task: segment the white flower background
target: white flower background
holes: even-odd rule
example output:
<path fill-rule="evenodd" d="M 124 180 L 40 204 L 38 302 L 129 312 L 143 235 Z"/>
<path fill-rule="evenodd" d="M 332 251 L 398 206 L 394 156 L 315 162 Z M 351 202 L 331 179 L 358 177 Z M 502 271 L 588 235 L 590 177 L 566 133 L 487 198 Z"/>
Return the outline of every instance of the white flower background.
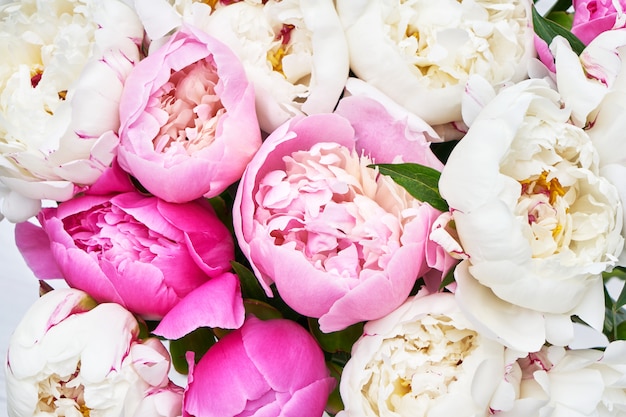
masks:
<path fill-rule="evenodd" d="M 6 221 L 0 221 L 0 228 L 0 320 L 0 354 L 4 361 L 9 340 L 13 331 L 26 311 L 38 296 L 38 281 L 26 265 L 15 245 L 14 232 L 14 225 Z M 592 347 L 604 342 L 603 336 L 593 333 L 587 329 L 579 328 L 576 346 L 581 347 Z M 6 400 L 4 366 L 0 374 L 0 417 L 6 416 Z M 537 9 L 541 13 L 549 7 L 554 0 L 542 0 L 537 3 Z M 611 286 L 611 291 L 619 292 L 621 283 L 615 282 Z M 66 286 L 60 281 L 50 283 L 56 288 Z M 175 382 L 184 383 L 184 378 L 178 378 Z M 1 5 L 11 0 L 0 0 Z"/>

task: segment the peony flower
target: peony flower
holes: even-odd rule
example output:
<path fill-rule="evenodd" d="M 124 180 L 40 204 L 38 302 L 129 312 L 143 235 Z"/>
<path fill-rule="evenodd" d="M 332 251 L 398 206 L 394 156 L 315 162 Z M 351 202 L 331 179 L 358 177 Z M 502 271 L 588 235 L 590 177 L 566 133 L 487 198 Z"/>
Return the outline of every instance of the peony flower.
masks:
<path fill-rule="evenodd" d="M 238 189 L 234 205 L 234 227 L 238 242 L 269 296 L 273 293 L 270 285 L 275 284 L 279 294 L 293 309 L 306 316 L 319 318 L 322 332 L 336 331 L 358 322 L 382 317 L 404 302 L 417 279 L 430 271 L 437 263 L 439 248 L 427 239 L 431 225 L 440 212 L 429 205 L 415 199 L 389 177 L 368 166 L 373 163 L 414 162 L 439 168 L 442 164 L 432 155 L 424 137 L 409 131 L 405 122 L 394 120 L 378 102 L 362 97 L 350 97 L 340 102 L 337 113 L 295 118 L 283 125 L 268 137 L 246 170 Z M 442 265 L 429 284 L 436 286 L 440 283 Z"/>
<path fill-rule="evenodd" d="M 353 345 L 351 357 L 343 370 L 340 385 L 340 392 L 345 408 L 337 417 L 440 416 L 487 416 L 491 409 L 510 404 L 514 394 L 514 387 L 505 380 L 505 351 L 502 345 L 480 334 L 463 315 L 456 304 L 454 295 L 447 293 L 428 293 L 422 291 L 384 318 L 366 323 L 363 336 Z"/>
<path fill-rule="evenodd" d="M 133 10 L 120 1 L 52 0 L 25 0 L 3 6 L 0 10 L 0 50 L 3 57 L 0 67 L 0 182 L 10 190 L 0 209 L 11 222 L 23 221 L 38 213 L 42 199 L 61 201 L 68 200 L 87 185 L 93 184 L 112 161 L 118 141 L 114 133 L 119 127 L 118 104 L 124 81 L 134 62 L 139 60 L 139 45 L 143 37 L 143 28 Z"/>
<path fill-rule="evenodd" d="M 99 302 L 115 302 L 151 321 L 163 318 L 156 333 L 168 337 L 177 338 L 202 325 L 232 328 L 240 326 L 244 316 L 238 279 L 229 272 L 233 253 L 233 242 L 228 230 L 219 220 L 207 202 L 197 201 L 179 205 L 166 202 L 155 197 L 146 197 L 135 190 L 119 168 L 107 171 L 93 187 L 84 195 L 60 204 L 58 208 L 44 208 L 38 217 L 41 228 L 29 222 L 17 224 L 16 229 L 16 243 L 27 263 L 40 279 L 63 278 L 72 287 L 86 291 Z"/>
<path fill-rule="evenodd" d="M 553 43 L 556 59 L 557 72 L 556 77 L 559 91 L 565 104 L 572 109 L 572 121 L 577 125 L 584 128 L 598 152 L 600 173 L 616 186 L 623 205 L 626 200 L 626 185 L 623 180 L 626 176 L 626 164 L 623 159 L 624 151 L 624 129 L 626 129 L 622 115 L 625 110 L 626 94 L 626 71 L 624 47 L 626 47 L 626 28 L 602 33 L 593 40 L 578 57 L 563 39 L 557 38 Z M 623 252 L 619 265 L 626 265 L 626 257 Z M 626 229 L 622 229 L 622 236 L 626 237 Z M 624 212 L 624 225 L 626 225 L 626 210 Z"/>
<path fill-rule="evenodd" d="M 558 346 L 543 347 L 539 352 L 531 353 L 518 360 L 516 366 L 520 385 L 512 408 L 506 411 L 494 413 L 499 417 L 531 417 L 564 415 L 585 417 L 597 416 L 610 417 L 623 415 L 626 410 L 626 388 L 623 377 L 626 367 L 624 360 L 626 350 L 625 341 L 617 341 L 608 345 L 604 351 L 592 349 L 569 350 Z"/>
<path fill-rule="evenodd" d="M 622 227 L 622 207 L 616 187 L 599 173 L 597 150 L 584 130 L 570 123 L 571 111 L 562 105 L 559 94 L 543 80 L 536 79 L 521 82 L 503 90 L 483 108 L 471 125 L 466 136 L 453 150 L 441 175 L 440 190 L 450 207 L 461 244 L 467 257 L 456 269 L 457 297 L 465 313 L 480 331 L 500 339 L 507 345 L 521 351 L 538 351 L 545 341 L 562 346 L 567 345 L 572 337 L 570 315 L 577 315 L 595 328 L 602 327 L 604 304 L 601 273 L 614 267 L 623 248 Z"/>
<path fill-rule="evenodd" d="M 421 0 L 406 2 L 397 0 L 369 1 L 337 0 L 337 9 L 346 32 L 350 54 L 350 66 L 356 76 L 373 85 L 433 126 L 461 121 L 461 101 L 466 81 L 470 75 L 480 75 L 496 88 L 526 78 L 529 61 L 534 56 L 533 33 L 531 22 L 531 2 L 516 0 L 494 1 L 437 1 Z"/>
<path fill-rule="evenodd" d="M 139 326 L 133 315 L 117 304 L 107 303 L 98 305 L 84 292 L 74 289 L 58 289 L 45 294 L 32 305 L 15 330 L 9 344 L 6 363 L 7 410 L 10 417 L 27 416 L 101 416 L 105 417 L 140 416 L 153 400 L 156 392 L 160 392 L 160 414 L 151 414 L 175 417 L 181 414 L 182 390 L 169 382 L 170 356 L 165 348 L 157 338 L 138 340 Z"/>
<path fill-rule="evenodd" d="M 137 178 L 147 190 L 166 201 L 181 203 L 203 197 L 215 197 L 240 178 L 245 167 L 260 145 L 261 138 L 254 107 L 254 91 L 246 79 L 244 71 L 237 59 L 225 45 L 198 30 L 187 28 L 173 35 L 166 44 L 136 65 L 129 76 L 121 98 L 120 109 L 121 124 L 120 133 L 119 162 L 123 168 Z"/>
<path fill-rule="evenodd" d="M 335 379 L 330 376 L 325 364 L 323 353 L 313 337 L 297 323 L 283 319 L 262 321 L 251 315 L 240 328 L 228 334 L 213 345 L 194 367 L 193 358 L 188 358 L 190 367 L 189 382 L 184 395 L 184 416 L 222 417 L 249 416 L 278 416 L 297 415 L 303 417 L 319 417 L 323 412 L 329 395 L 335 384 Z"/>
<path fill-rule="evenodd" d="M 626 16 L 623 9 L 626 4 L 623 0 L 618 1 L 610 0 L 573 0 L 573 4 L 574 11 L 571 32 L 575 35 L 586 45 L 590 43 L 593 39 L 603 32 L 625 27 L 626 25 Z"/>
<path fill-rule="evenodd" d="M 295 115 L 307 115 L 332 112 L 341 94 L 349 72 L 348 51 L 344 34 L 332 0 L 275 0 L 211 1 L 212 7 L 188 0 L 139 0 L 136 6 L 150 36 L 154 39 L 167 33 L 184 22 L 196 26 L 228 45 L 243 63 L 248 77 L 254 86 L 258 119 L 262 130 L 269 133 Z"/>

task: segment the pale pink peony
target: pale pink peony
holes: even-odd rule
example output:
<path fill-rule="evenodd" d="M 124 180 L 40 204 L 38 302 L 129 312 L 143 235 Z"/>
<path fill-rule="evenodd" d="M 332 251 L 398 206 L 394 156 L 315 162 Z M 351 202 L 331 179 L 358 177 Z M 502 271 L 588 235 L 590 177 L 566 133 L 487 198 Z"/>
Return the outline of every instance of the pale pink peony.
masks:
<path fill-rule="evenodd" d="M 208 203 L 200 200 L 183 204 L 168 203 L 155 197 L 149 197 L 137 192 L 120 168 L 106 171 L 98 182 L 84 195 L 60 204 L 58 208 L 44 208 L 38 217 L 41 227 L 29 222 L 16 225 L 16 243 L 27 263 L 39 278 L 64 278 L 69 285 L 87 292 L 100 302 L 115 302 L 147 319 L 163 319 L 157 330 L 160 335 L 176 338 L 200 326 L 239 327 L 243 321 L 243 308 L 238 279 L 230 272 L 230 261 L 234 256 L 232 239 L 227 228 L 221 223 Z"/>
<path fill-rule="evenodd" d="M 251 315 L 243 326 L 222 338 L 210 349 L 194 367 L 192 357 L 188 357 L 190 364 L 189 382 L 184 396 L 183 417 L 209 417 L 284 416 L 321 417 L 329 395 L 335 384 L 335 379 L 330 376 L 325 364 L 323 353 L 313 337 L 297 323 L 282 319 L 262 321 Z"/>
<path fill-rule="evenodd" d="M 355 96 L 342 100 L 336 114 L 325 114 L 292 119 L 268 137 L 244 174 L 235 200 L 234 225 L 239 244 L 269 296 L 273 282 L 286 303 L 303 315 L 319 318 L 322 331 L 336 331 L 358 322 L 382 317 L 404 302 L 418 278 L 438 269 L 426 282 L 438 286 L 442 271 L 449 266 L 441 251 L 428 238 L 433 223 L 440 212 L 429 205 L 415 199 L 390 178 L 369 167 L 371 163 L 415 162 L 439 168 L 441 164 L 432 154 L 423 137 L 408 130 L 405 122 L 395 120 L 374 100 Z"/>
<path fill-rule="evenodd" d="M 190 201 L 203 196 L 210 198 L 220 194 L 227 187 L 239 179 L 245 167 L 261 143 L 260 129 L 256 118 L 253 87 L 247 81 L 243 67 L 236 57 L 225 45 L 199 30 L 187 28 L 177 32 L 162 46 L 136 65 L 129 76 L 121 98 L 120 111 L 121 122 L 119 156 L 120 165 L 139 180 L 148 191 L 167 201 L 180 203 Z"/>

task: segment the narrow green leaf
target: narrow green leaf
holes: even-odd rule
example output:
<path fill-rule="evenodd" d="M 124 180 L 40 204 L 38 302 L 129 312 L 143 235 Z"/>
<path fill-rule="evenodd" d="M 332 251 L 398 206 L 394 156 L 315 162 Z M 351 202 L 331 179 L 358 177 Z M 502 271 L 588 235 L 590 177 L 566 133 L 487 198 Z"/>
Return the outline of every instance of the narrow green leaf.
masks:
<path fill-rule="evenodd" d="M 261 301 L 267 301 L 267 297 L 257 278 L 256 277 L 253 272 L 242 264 L 235 261 L 231 261 L 231 265 L 236 275 L 239 277 L 243 298 L 248 299 L 253 299 Z"/>
<path fill-rule="evenodd" d="M 370 165 L 370 167 L 378 167 L 380 173 L 391 177 L 396 183 L 405 188 L 408 193 L 418 200 L 428 203 L 433 207 L 441 211 L 447 211 L 448 207 L 447 203 L 441 196 L 438 189 L 438 184 L 441 173 L 432 168 L 413 163 L 403 163 L 401 164 L 378 164 Z"/>
<path fill-rule="evenodd" d="M 626 321 L 621 321 L 617 326 L 615 333 L 615 339 L 613 340 L 626 340 Z"/>
<path fill-rule="evenodd" d="M 339 390 L 341 375 L 344 368 L 331 361 L 327 361 L 326 365 L 330 372 L 330 375 L 335 378 L 337 382 L 334 389 L 329 396 L 325 409 L 326 413 L 330 415 L 330 416 L 334 416 L 344 409 L 344 405 L 341 398 Z"/>
<path fill-rule="evenodd" d="M 283 318 L 283 316 L 279 310 L 267 303 L 262 301 L 250 299 L 244 299 L 244 307 L 247 314 L 251 314 L 258 318 L 262 320 L 268 320 L 272 319 Z"/>
<path fill-rule="evenodd" d="M 558 11 L 567 11 L 572 5 L 572 0 L 557 0 L 552 6 L 549 10 L 549 14 L 550 13 Z"/>
<path fill-rule="evenodd" d="M 579 39 L 568 30 L 562 26 L 545 18 L 539 14 L 534 6 L 532 8 L 532 14 L 534 30 L 537 35 L 549 45 L 556 36 L 562 36 L 567 40 L 575 53 L 579 55 L 584 50 L 585 46 Z"/>
<path fill-rule="evenodd" d="M 553 11 L 544 16 L 548 20 L 554 22 L 559 25 L 568 30 L 572 30 L 571 29 L 573 22 L 573 14 L 569 13 L 565 11 Z"/>
<path fill-rule="evenodd" d="M 617 310 L 621 308 L 625 305 L 626 305 L 626 285 L 624 285 L 621 290 L 620 294 L 614 304 L 613 309 Z"/>
<path fill-rule="evenodd" d="M 604 272 L 603 275 L 605 282 L 612 278 L 617 278 L 621 280 L 626 280 L 626 268 L 618 266 L 619 267 L 615 267 L 609 272 Z"/>
<path fill-rule="evenodd" d="M 439 291 L 443 289 L 447 286 L 451 284 L 455 281 L 454 272 L 456 268 L 456 265 L 451 268 L 443 279 L 439 287 Z"/>

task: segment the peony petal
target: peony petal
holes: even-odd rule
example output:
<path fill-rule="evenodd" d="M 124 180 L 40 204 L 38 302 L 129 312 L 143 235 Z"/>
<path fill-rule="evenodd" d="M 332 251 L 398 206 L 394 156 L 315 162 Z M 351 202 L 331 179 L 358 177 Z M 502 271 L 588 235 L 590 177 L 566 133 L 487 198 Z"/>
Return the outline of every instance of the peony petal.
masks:
<path fill-rule="evenodd" d="M 16 244 L 27 265 L 37 278 L 42 279 L 48 279 L 63 278 L 63 275 L 53 256 L 50 246 L 50 241 L 45 231 L 40 227 L 28 222 L 22 222 L 15 225 L 15 234 Z"/>
<path fill-rule="evenodd" d="M 264 378 L 248 358 L 246 350 L 243 344 L 241 332 L 235 331 L 225 336 L 212 346 L 190 373 L 189 382 L 184 398 L 184 412 L 192 416 L 219 417 L 239 415 L 245 408 L 247 401 L 259 398 L 270 389 Z"/>
<path fill-rule="evenodd" d="M 457 284 L 457 289 L 455 295 L 462 310 L 478 331 L 493 339 L 501 341 L 505 345 L 514 349 L 527 352 L 536 352 L 544 345 L 546 331 L 544 318 L 541 313 L 519 307 L 504 301 L 495 296 L 488 288 L 481 285 L 472 277 L 468 270 L 469 261 L 463 261 L 455 268 L 455 276 Z"/>
<path fill-rule="evenodd" d="M 245 314 L 238 280 L 236 276 L 230 273 L 226 273 L 210 280 L 190 293 L 165 315 L 155 330 L 155 334 L 171 339 L 177 339 L 200 327 L 216 327 L 228 329 L 239 328 L 243 323 Z"/>

